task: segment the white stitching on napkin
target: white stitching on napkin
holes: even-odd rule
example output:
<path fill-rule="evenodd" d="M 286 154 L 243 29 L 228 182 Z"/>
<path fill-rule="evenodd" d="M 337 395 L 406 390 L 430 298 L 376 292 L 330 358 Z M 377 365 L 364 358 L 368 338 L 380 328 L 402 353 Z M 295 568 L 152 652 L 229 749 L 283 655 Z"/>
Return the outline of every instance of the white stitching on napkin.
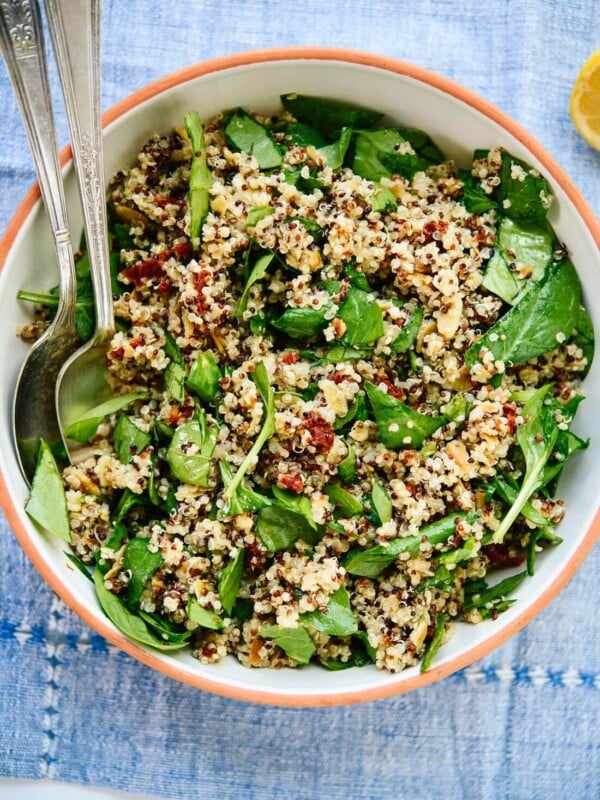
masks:
<path fill-rule="evenodd" d="M 49 663 L 45 701 L 45 729 L 47 740 L 43 756 L 44 764 L 44 774 L 50 776 L 53 772 L 54 737 L 58 712 L 58 683 L 65 649 L 84 653 L 90 650 L 99 655 L 120 653 L 118 649 L 94 632 L 86 630 L 80 633 L 65 633 L 60 630 L 59 620 L 70 611 L 57 597 L 51 604 L 50 621 L 47 630 L 40 626 L 31 626 L 26 623 L 12 624 L 6 620 L 0 621 L 0 640 L 15 639 L 21 647 L 29 645 L 42 645 L 46 647 Z M 455 673 L 447 679 L 458 682 L 479 683 L 491 683 L 496 682 L 536 686 L 550 685 L 559 688 L 584 688 L 600 690 L 600 672 L 594 673 L 578 670 L 573 667 L 555 669 L 536 666 L 487 665 L 480 662 Z"/>
<path fill-rule="evenodd" d="M 46 670 L 43 715 L 43 747 L 39 767 L 41 777 L 54 778 L 56 771 L 56 751 L 58 742 L 57 729 L 57 724 L 59 712 L 59 691 L 62 663 L 62 655 L 65 645 L 64 638 L 59 628 L 60 619 L 65 615 L 66 607 L 55 595 L 51 603 L 48 628 L 46 632 L 46 647 L 48 662 Z"/>

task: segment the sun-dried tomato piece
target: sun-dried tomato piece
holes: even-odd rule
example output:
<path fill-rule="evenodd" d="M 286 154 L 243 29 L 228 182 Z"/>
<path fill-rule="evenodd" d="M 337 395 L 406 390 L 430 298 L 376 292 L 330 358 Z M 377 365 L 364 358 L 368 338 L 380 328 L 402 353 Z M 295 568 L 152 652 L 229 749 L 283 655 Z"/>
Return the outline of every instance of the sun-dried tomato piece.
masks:
<path fill-rule="evenodd" d="M 317 412 L 314 411 L 309 413 L 304 424 L 310 434 L 312 442 L 318 454 L 322 454 L 327 453 L 333 445 L 335 436 L 332 426 Z"/>

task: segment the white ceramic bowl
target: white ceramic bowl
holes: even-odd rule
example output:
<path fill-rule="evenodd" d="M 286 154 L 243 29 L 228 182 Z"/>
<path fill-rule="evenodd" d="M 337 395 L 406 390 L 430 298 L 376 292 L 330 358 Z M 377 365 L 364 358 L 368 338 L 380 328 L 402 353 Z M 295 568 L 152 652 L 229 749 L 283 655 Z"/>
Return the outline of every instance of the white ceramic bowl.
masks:
<path fill-rule="evenodd" d="M 0 353 L 0 495 L 3 508 L 23 548 L 50 586 L 96 631 L 139 660 L 164 673 L 203 689 L 244 700 L 293 705 L 330 705 L 378 698 L 423 686 L 473 662 L 506 640 L 541 610 L 573 574 L 594 542 L 600 524 L 598 483 L 593 469 L 600 459 L 600 357 L 586 379 L 586 399 L 577 415 L 576 431 L 591 438 L 590 448 L 567 465 L 559 490 L 569 509 L 559 531 L 565 542 L 540 556 L 535 576 L 524 582 L 517 593 L 518 602 L 497 620 L 474 626 L 459 623 L 455 636 L 438 654 L 435 667 L 421 676 L 416 667 L 395 676 L 369 667 L 332 673 L 315 666 L 277 671 L 244 669 L 232 656 L 218 665 L 204 666 L 187 653 L 165 656 L 133 644 L 112 626 L 97 604 L 92 586 L 65 558 L 61 542 L 36 530 L 23 511 L 27 490 L 22 480 L 13 448 L 10 411 L 15 380 L 27 348 L 14 334 L 17 325 L 27 319 L 28 309 L 14 301 L 18 288 L 44 289 L 56 282 L 51 238 L 35 188 L 26 197 L 0 244 Z M 118 168 L 131 162 L 149 136 L 181 124 L 184 112 L 196 108 L 203 119 L 238 104 L 263 113 L 276 111 L 280 94 L 292 91 L 335 98 L 384 111 L 390 121 L 425 129 L 449 156 L 465 164 L 475 148 L 501 145 L 537 167 L 548 178 L 557 197 L 550 217 L 559 239 L 567 244 L 584 286 L 585 301 L 600 332 L 600 226 L 566 174 L 532 137 L 492 105 L 447 79 L 405 63 L 350 51 L 300 48 L 246 53 L 198 64 L 155 83 L 134 94 L 106 114 L 105 155 L 107 178 Z M 71 166 L 67 166 L 66 190 L 75 239 L 82 225 Z"/>

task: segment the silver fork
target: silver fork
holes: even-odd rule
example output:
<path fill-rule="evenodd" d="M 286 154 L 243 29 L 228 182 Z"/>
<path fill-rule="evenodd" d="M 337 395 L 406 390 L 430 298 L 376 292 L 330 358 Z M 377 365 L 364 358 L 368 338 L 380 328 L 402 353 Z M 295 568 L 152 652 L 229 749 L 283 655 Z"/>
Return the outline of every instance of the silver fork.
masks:
<path fill-rule="evenodd" d="M 114 325 L 103 165 L 100 78 L 100 0 L 46 0 L 45 5 L 63 92 L 82 204 L 95 304 L 96 328 L 92 339 L 71 356 L 59 373 L 56 390 L 56 403 L 63 434 L 76 419 L 113 394 L 108 381 L 107 354 L 114 331 Z M 65 439 L 72 455 L 69 440 Z"/>
<path fill-rule="evenodd" d="M 0 5 L 0 44 L 21 111 L 36 170 L 43 202 L 49 218 L 59 270 L 59 300 L 55 317 L 41 338 L 32 346 L 18 376 L 13 403 L 13 430 L 17 454 L 24 477 L 30 483 L 35 469 L 40 437 L 50 444 L 60 441 L 61 436 L 55 403 L 55 389 L 58 373 L 66 360 L 81 343 L 76 326 L 76 277 L 53 118 L 40 12 L 36 0 L 1 0 Z"/>

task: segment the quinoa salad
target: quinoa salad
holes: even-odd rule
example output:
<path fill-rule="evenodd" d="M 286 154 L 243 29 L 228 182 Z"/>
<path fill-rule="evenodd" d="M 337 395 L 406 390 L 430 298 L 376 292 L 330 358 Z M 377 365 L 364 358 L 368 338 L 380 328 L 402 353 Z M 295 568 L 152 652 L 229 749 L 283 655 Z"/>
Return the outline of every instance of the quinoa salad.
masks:
<path fill-rule="evenodd" d="M 371 665 L 394 672 L 416 665 L 427 670 L 456 625 L 494 619 L 514 603 L 513 591 L 534 571 L 538 553 L 561 542 L 556 527 L 566 512 L 555 490 L 565 462 L 588 443 L 570 430 L 595 344 L 575 269 L 545 216 L 554 198 L 540 172 L 499 147 L 477 151 L 466 170 L 447 160 L 425 132 L 391 124 L 375 111 L 290 93 L 271 118 L 238 108 L 203 121 L 192 110 L 175 130 L 155 135 L 110 183 L 108 194 L 116 333 L 111 343 L 108 364 L 115 396 L 73 423 L 65 433 L 74 457 L 69 464 L 60 444 L 42 442 L 27 511 L 34 520 L 70 544 L 69 558 L 94 582 L 99 603 L 116 626 L 135 642 L 166 652 L 187 648 L 204 664 L 232 656 L 248 667 L 296 667 L 313 662 L 331 670 Z M 78 326 L 83 340 L 92 334 L 94 315 L 85 242 L 78 256 Z M 20 298 L 36 302 L 37 319 L 19 333 L 35 339 L 49 320 L 55 294 L 21 293 Z"/>

